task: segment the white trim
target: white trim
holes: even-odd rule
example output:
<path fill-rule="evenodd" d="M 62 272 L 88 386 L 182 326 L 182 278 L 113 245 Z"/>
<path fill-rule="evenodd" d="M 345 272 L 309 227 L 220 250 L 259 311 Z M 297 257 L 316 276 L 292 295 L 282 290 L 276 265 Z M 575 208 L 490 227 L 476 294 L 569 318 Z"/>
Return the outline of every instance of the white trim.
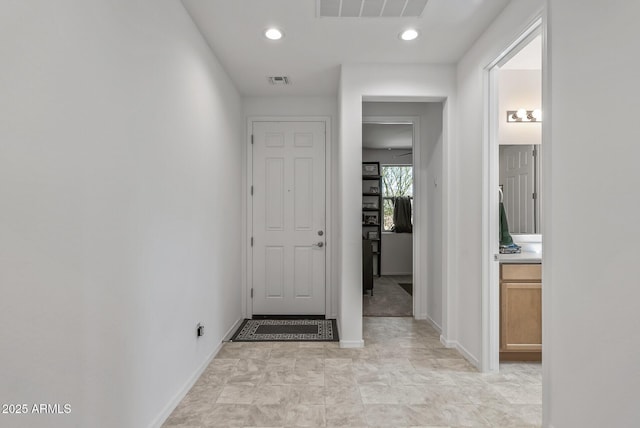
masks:
<path fill-rule="evenodd" d="M 150 423 L 149 427 L 157 428 L 161 427 L 182 400 L 193 386 L 204 371 L 215 357 L 222 347 L 223 343 L 220 344 L 207 358 L 200 367 L 198 367 L 185 383 L 172 398 L 156 418 Z"/>
<path fill-rule="evenodd" d="M 551 183 L 552 148 L 554 143 L 551 137 L 552 112 L 551 47 L 551 42 L 553 35 L 548 26 L 549 18 L 548 3 L 545 3 L 542 18 L 542 106 L 545 116 L 542 126 L 542 138 L 543 142 L 539 156 L 542 160 L 540 212 L 541 210 L 540 229 L 543 234 L 543 254 L 542 282 L 544 286 L 542 290 L 542 340 L 544 345 L 542 351 L 542 418 L 543 426 L 554 428 L 550 420 L 552 407 L 552 391 L 551 370 L 552 364 L 551 351 L 553 342 L 551 338 L 553 330 L 552 308 L 554 287 L 551 273 L 553 257 L 551 243 L 553 239 L 553 233 L 551 228 L 552 208 L 551 204 L 553 189 Z"/>
<path fill-rule="evenodd" d="M 448 340 L 442 333 L 440 336 L 440 341 L 442 345 L 446 348 L 454 348 L 456 343 L 456 341 Z"/>
<path fill-rule="evenodd" d="M 405 124 L 411 124 L 413 129 L 412 154 L 414 209 L 414 221 L 412 237 L 412 241 L 413 259 L 412 264 L 413 272 L 409 273 L 413 275 L 413 282 L 414 286 L 413 295 L 413 315 L 415 319 L 424 319 L 426 315 L 427 304 L 426 300 L 428 287 L 421 256 L 421 244 L 423 240 L 426 242 L 426 238 L 421 239 L 421 235 L 423 228 L 426 234 L 427 227 L 421 227 L 427 223 L 421 208 L 421 204 L 426 203 L 426 191 L 423 195 L 421 186 L 422 172 L 420 165 L 421 157 L 420 116 L 390 116 L 362 116 L 362 123 Z M 393 273 L 385 272 L 385 275 L 405 275 L 408 273 Z M 382 251 L 382 257 L 384 257 L 384 248 Z"/>
<path fill-rule="evenodd" d="M 183 385 L 174 395 L 154 420 L 149 425 L 150 428 L 160 428 L 183 399 L 222 348 L 224 345 L 224 340 L 218 344 L 218 345 L 199 367 L 194 372 Z M 241 318 L 232 325 L 232 326 L 223 337 L 227 337 L 233 334 L 243 319 Z"/>
<path fill-rule="evenodd" d="M 499 68 L 525 46 L 542 31 L 542 17 L 538 16 L 528 23 L 523 31 L 494 59 L 483 69 L 484 127 L 482 161 L 483 165 L 482 220 L 482 309 L 482 346 L 480 367 L 483 372 L 493 372 L 499 370 L 499 316 L 500 309 L 499 290 L 499 264 L 495 259 L 499 245 L 499 211 L 498 206 L 499 162 L 498 133 L 496 125 L 499 121 L 501 116 L 498 110 L 498 93 L 497 84 Z"/>
<path fill-rule="evenodd" d="M 456 108 L 451 98 L 447 98 L 443 101 L 442 132 L 443 145 L 441 186 L 442 202 L 442 267 L 441 326 L 442 333 L 446 336 L 457 329 L 455 297 L 457 291 L 458 271 L 458 259 L 456 253 L 456 244 L 458 240 L 457 217 L 457 202 L 452 190 L 457 184 L 455 179 L 457 170 L 453 165 L 456 158 L 455 145 L 451 143 L 455 138 L 455 134 L 450 134 L 450 131 L 455 132 L 450 123 L 449 111 Z"/>
<path fill-rule="evenodd" d="M 426 320 L 441 336 L 442 332 L 442 327 L 430 317 L 428 316 L 427 316 L 423 319 L 427 319 Z"/>
<path fill-rule="evenodd" d="M 346 341 L 348 340 L 340 340 L 339 344 L 341 349 L 342 348 L 363 348 L 364 346 L 364 340 Z"/>
<path fill-rule="evenodd" d="M 245 263 L 243 275 L 244 283 L 242 288 L 243 316 L 250 319 L 253 315 L 250 291 L 253 282 L 252 271 L 252 254 L 249 243 L 252 232 L 252 220 L 253 202 L 250 187 L 253 180 L 252 174 L 253 170 L 252 144 L 251 139 L 254 122 L 323 122 L 325 126 L 325 258 L 325 318 L 336 318 L 337 310 L 332 304 L 332 295 L 337 292 L 332 277 L 333 248 L 338 241 L 333 232 L 333 221 L 331 213 L 332 206 L 331 202 L 333 197 L 332 190 L 332 125 L 330 116 L 248 116 L 247 122 L 245 174 L 246 180 L 243 190 L 245 194 L 246 208 L 243 215 L 245 223 L 245 234 L 242 245 L 243 259 Z"/>
<path fill-rule="evenodd" d="M 468 361 L 473 365 L 476 369 L 481 370 L 480 365 L 480 363 L 477 358 L 472 355 L 467 349 L 458 342 L 455 342 L 455 349 Z"/>
<path fill-rule="evenodd" d="M 234 324 L 227 332 L 223 337 L 222 343 L 223 342 L 228 342 L 240 326 L 244 320 L 244 318 L 239 318 Z"/>
<path fill-rule="evenodd" d="M 440 337 L 440 342 L 447 348 L 454 349 L 457 351 L 476 368 L 480 371 L 480 363 L 477 358 L 472 355 L 468 350 L 457 341 L 451 340 L 447 340 L 442 334 Z"/>
<path fill-rule="evenodd" d="M 224 343 L 224 342 L 228 341 L 228 338 L 231 338 L 240 325 L 244 320 L 244 318 L 239 318 L 228 330 L 223 337 L 223 339 L 216 349 L 215 354 L 217 354 L 222 347 Z"/>

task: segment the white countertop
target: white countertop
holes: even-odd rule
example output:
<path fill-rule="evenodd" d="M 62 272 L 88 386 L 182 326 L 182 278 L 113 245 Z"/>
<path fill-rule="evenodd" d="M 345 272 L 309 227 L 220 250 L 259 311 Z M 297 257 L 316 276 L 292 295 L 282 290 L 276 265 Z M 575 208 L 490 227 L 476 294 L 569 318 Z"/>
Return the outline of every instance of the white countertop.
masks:
<path fill-rule="evenodd" d="M 526 252 L 524 251 L 518 254 L 497 254 L 497 260 L 501 263 L 542 263 L 542 254 L 534 252 Z"/>
<path fill-rule="evenodd" d="M 521 246 L 521 253 L 517 254 L 497 254 L 497 260 L 501 263 L 542 263 L 542 240 L 540 235 L 513 235 L 514 242 Z"/>

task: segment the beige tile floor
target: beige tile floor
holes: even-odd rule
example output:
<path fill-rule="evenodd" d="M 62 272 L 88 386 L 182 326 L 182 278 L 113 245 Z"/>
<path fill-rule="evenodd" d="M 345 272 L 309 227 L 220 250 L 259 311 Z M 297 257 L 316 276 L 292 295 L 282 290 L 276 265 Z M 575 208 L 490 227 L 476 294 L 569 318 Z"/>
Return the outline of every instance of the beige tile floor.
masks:
<path fill-rule="evenodd" d="M 502 364 L 499 373 L 481 374 L 456 352 L 441 345 L 437 333 L 428 323 L 407 318 L 364 318 L 364 334 L 366 347 L 361 349 L 340 349 L 336 343 L 305 342 L 227 343 L 163 426 L 168 427 L 417 427 L 539 427 L 541 423 L 541 366 L 537 364 Z"/>
<path fill-rule="evenodd" d="M 390 276 L 374 277 L 374 292 L 372 296 L 370 293 L 363 294 L 363 314 L 365 317 L 370 316 L 383 316 L 381 317 L 399 316 L 410 317 L 413 313 L 413 297 L 397 284 L 404 282 L 412 283 L 412 275 L 405 275 L 403 276 Z"/>

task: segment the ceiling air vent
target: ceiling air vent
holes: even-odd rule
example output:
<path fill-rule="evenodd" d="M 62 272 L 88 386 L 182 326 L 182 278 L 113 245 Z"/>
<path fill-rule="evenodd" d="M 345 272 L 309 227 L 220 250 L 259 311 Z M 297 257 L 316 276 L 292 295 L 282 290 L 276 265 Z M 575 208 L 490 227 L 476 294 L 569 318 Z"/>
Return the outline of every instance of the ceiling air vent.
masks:
<path fill-rule="evenodd" d="M 428 0 L 317 0 L 317 11 L 319 17 L 381 17 L 385 18 L 402 17 L 421 17 Z"/>
<path fill-rule="evenodd" d="M 273 85 L 288 85 L 290 84 L 290 80 L 288 76 L 271 76 L 267 77 L 268 82 Z"/>

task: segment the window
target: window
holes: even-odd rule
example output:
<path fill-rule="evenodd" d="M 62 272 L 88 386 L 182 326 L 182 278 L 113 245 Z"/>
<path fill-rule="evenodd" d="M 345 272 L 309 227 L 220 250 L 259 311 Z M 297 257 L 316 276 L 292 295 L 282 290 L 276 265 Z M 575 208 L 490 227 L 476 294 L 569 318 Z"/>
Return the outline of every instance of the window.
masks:
<path fill-rule="evenodd" d="M 383 228 L 384 231 L 392 231 L 394 225 L 393 218 L 395 197 L 406 196 L 411 197 L 411 204 L 413 204 L 413 174 L 412 166 L 408 165 L 398 165 L 388 166 L 382 165 L 382 189 L 384 217 Z M 413 220 L 413 215 L 410 219 Z"/>

